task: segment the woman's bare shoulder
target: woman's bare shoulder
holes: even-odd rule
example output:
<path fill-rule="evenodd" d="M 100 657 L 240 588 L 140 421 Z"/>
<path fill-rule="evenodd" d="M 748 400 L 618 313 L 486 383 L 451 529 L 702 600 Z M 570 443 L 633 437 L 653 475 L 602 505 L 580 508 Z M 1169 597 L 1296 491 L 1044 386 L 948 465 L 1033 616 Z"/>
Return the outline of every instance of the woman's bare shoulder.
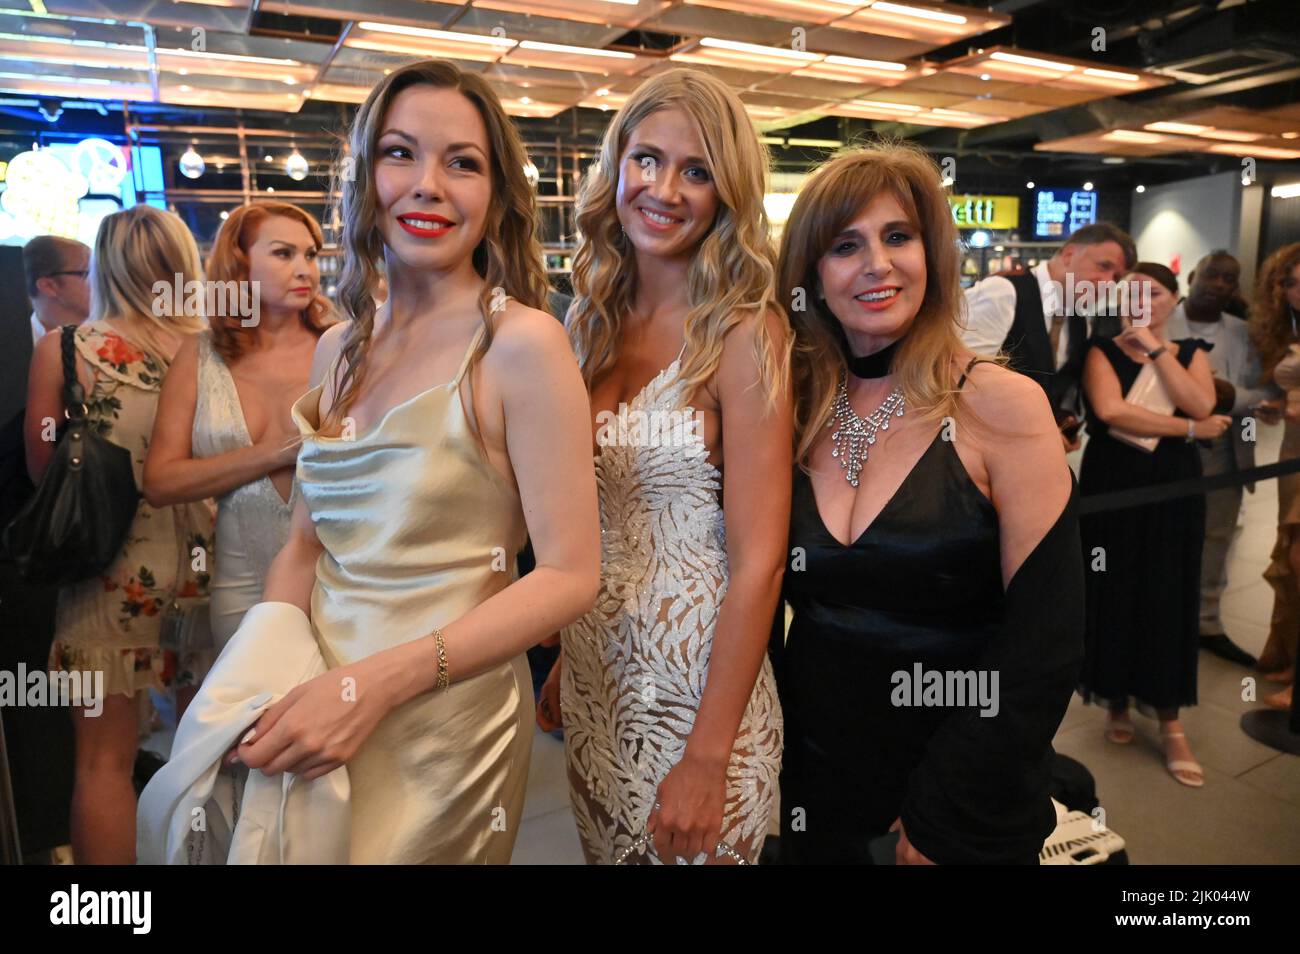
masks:
<path fill-rule="evenodd" d="M 986 438 L 995 440 L 1000 431 L 1006 438 L 1030 436 L 1058 430 L 1046 393 L 1038 383 L 1029 377 L 994 362 L 978 361 L 966 373 L 966 381 L 961 393 L 963 399 L 978 418 L 993 426 L 986 430 Z"/>

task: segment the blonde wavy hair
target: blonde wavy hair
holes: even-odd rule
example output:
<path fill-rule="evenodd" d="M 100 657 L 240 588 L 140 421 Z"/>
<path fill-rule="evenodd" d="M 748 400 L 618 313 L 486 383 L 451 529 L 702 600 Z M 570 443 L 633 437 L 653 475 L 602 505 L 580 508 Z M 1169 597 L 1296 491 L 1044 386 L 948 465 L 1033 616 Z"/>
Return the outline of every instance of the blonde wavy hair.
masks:
<path fill-rule="evenodd" d="M 206 327 L 203 315 L 186 312 L 185 283 L 204 280 L 199 251 L 191 232 L 177 215 L 141 203 L 129 209 L 106 216 L 100 223 L 93 248 L 90 269 L 91 299 L 90 320 L 118 320 L 128 329 L 130 340 L 153 359 L 164 372 L 172 359 L 163 334 L 193 335 Z M 181 284 L 182 313 L 172 314 L 172 288 L 178 280 Z M 157 315 L 155 305 L 161 299 L 154 287 L 163 282 L 167 286 L 165 314 Z"/>
<path fill-rule="evenodd" d="M 1263 372 L 1261 383 L 1271 382 L 1274 370 L 1284 356 L 1294 336 L 1292 326 L 1293 315 L 1287 305 L 1283 283 L 1300 262 L 1300 243 L 1293 243 L 1279 248 L 1266 259 L 1260 270 L 1256 285 L 1256 291 L 1250 312 L 1251 335 L 1258 351 Z"/>
<path fill-rule="evenodd" d="M 851 353 L 841 323 L 816 295 L 819 284 L 817 265 L 837 235 L 849 226 L 871 199 L 884 192 L 894 196 L 923 238 L 926 266 L 926 288 L 920 308 L 893 361 L 893 379 L 904 395 L 906 404 L 930 420 L 964 417 L 951 376 L 954 362 L 967 352 L 959 338 L 959 311 L 962 299 L 958 237 L 937 165 L 918 147 L 898 141 L 883 141 L 859 146 L 834 158 L 815 171 L 797 197 L 782 237 L 779 280 L 781 301 L 792 303 L 789 313 L 794 330 L 793 385 L 795 391 L 796 461 L 806 469 L 809 456 L 830 418 L 839 380 L 846 374 Z"/>
<path fill-rule="evenodd" d="M 568 322 L 569 332 L 588 389 L 615 364 L 624 323 L 633 305 L 637 284 L 635 252 L 617 217 L 616 200 L 622 157 L 634 129 L 653 112 L 678 107 L 692 120 L 701 141 L 720 204 L 714 222 L 693 255 L 686 278 L 689 309 L 685 318 L 686 357 L 678 375 L 688 396 L 717 372 L 726 333 L 751 315 L 759 316 L 755 326 L 755 356 L 770 406 L 785 389 L 789 371 L 789 348 L 773 341 L 763 317 L 770 311 L 781 313 L 775 290 L 775 262 L 763 200 L 767 182 L 768 157 L 738 96 L 719 79 L 693 70 L 679 68 L 666 71 L 641 84 L 614 117 L 604 135 L 598 161 L 588 171 L 576 201 L 576 222 L 582 237 L 573 264 L 572 282 L 575 295 Z"/>
<path fill-rule="evenodd" d="M 397 94 L 419 84 L 459 91 L 478 109 L 488 133 L 493 198 L 486 220 L 484 234 L 473 253 L 473 266 L 485 282 L 478 301 L 485 334 L 472 356 L 466 374 L 470 373 L 490 347 L 493 335 L 492 306 L 496 287 L 526 306 L 541 310 L 546 308 L 548 289 L 542 249 L 537 239 L 536 196 L 523 171 L 528 158 L 518 133 L 488 81 L 445 60 L 424 60 L 398 68 L 376 85 L 355 115 L 348 138 L 349 154 L 336 167 L 350 170 L 352 174 L 336 176 L 335 190 L 340 196 L 336 220 L 342 223 L 341 247 L 344 259 L 336 291 L 341 312 L 351 322 L 335 372 L 335 400 L 321 430 L 338 426 L 360 391 L 377 308 L 373 296 L 382 279 L 383 239 L 376 223 L 378 210 L 374 181 L 375 153 L 384 118 Z"/>

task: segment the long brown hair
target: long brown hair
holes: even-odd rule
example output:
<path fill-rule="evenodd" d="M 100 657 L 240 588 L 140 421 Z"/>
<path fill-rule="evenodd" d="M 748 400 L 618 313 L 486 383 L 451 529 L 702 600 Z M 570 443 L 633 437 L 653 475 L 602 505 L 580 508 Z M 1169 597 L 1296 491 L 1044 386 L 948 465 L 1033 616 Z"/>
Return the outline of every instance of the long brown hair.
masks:
<path fill-rule="evenodd" d="M 829 420 L 839 380 L 846 373 L 850 351 L 841 323 L 817 297 L 818 280 L 817 265 L 836 235 L 842 232 L 872 198 L 884 191 L 894 196 L 923 236 L 926 265 L 926 287 L 921 306 L 893 361 L 893 376 L 908 405 L 929 419 L 960 415 L 951 376 L 954 360 L 965 351 L 959 337 L 958 321 L 962 298 L 959 275 L 958 237 L 937 165 L 918 146 L 885 140 L 840 155 L 819 168 L 806 183 L 795 202 L 782 237 L 779 272 L 780 300 L 787 305 L 794 330 L 793 381 L 796 397 L 796 460 L 803 466 Z"/>
<path fill-rule="evenodd" d="M 311 214 L 295 205 L 280 201 L 261 201 L 241 206 L 232 212 L 222 225 L 216 237 L 207 262 L 207 275 L 209 282 L 249 282 L 248 250 L 255 241 L 258 229 L 266 219 L 277 216 L 297 221 L 306 227 L 318 253 L 324 244 L 321 226 Z M 257 326 L 246 327 L 238 315 L 208 315 L 214 348 L 229 364 L 255 344 L 258 332 Z M 319 337 L 334 319 L 333 304 L 318 290 L 314 298 L 299 314 L 304 327 Z"/>
<path fill-rule="evenodd" d="M 572 280 L 575 296 L 568 320 L 570 336 L 588 388 L 615 364 L 625 318 L 630 313 L 637 288 L 636 256 L 616 214 L 616 196 L 623 153 L 632 132 L 649 114 L 677 106 L 695 123 L 719 198 L 717 217 L 693 255 L 686 277 L 689 309 L 685 318 L 686 357 L 678 375 L 688 396 L 718 370 L 725 334 L 752 314 L 760 317 L 755 326 L 755 356 L 768 401 L 773 403 L 784 390 L 788 377 L 788 346 L 773 341 L 763 319 L 769 311 L 781 311 L 775 293 L 775 264 L 763 202 L 769 160 L 739 97 L 719 79 L 694 70 L 674 68 L 649 79 L 637 87 L 606 129 L 598 161 L 591 166 L 576 201 L 576 220 L 582 239 L 574 259 Z"/>
<path fill-rule="evenodd" d="M 482 358 L 492 342 L 492 310 L 495 288 L 531 308 L 545 309 L 548 290 L 541 247 L 537 239 L 536 196 L 523 171 L 527 158 L 521 139 L 489 83 L 476 73 L 466 72 L 447 60 L 424 60 L 396 69 L 376 85 L 355 115 L 348 138 L 348 154 L 338 164 L 336 191 L 341 194 L 336 220 L 342 223 L 341 247 L 344 255 L 338 287 L 340 310 L 351 323 L 335 372 L 335 399 L 321 429 L 337 426 L 360 391 L 377 306 L 372 296 L 380 281 L 383 241 L 376 223 L 377 209 L 374 180 L 374 157 L 382 122 L 396 96 L 412 86 L 423 85 L 457 90 L 475 106 L 484 122 L 489 138 L 493 201 L 488 212 L 483 238 L 473 252 L 473 266 L 485 283 L 478 302 L 485 332 L 471 359 L 467 374 Z"/>
<path fill-rule="evenodd" d="M 1295 339 L 1292 322 L 1300 319 L 1300 314 L 1293 314 L 1286 301 L 1283 283 L 1300 262 L 1300 243 L 1293 243 L 1279 248 L 1266 259 L 1258 275 L 1255 294 L 1250 313 L 1251 334 L 1259 354 L 1263 371 L 1262 382 L 1270 382 L 1275 368 L 1285 355 L 1288 347 Z"/>

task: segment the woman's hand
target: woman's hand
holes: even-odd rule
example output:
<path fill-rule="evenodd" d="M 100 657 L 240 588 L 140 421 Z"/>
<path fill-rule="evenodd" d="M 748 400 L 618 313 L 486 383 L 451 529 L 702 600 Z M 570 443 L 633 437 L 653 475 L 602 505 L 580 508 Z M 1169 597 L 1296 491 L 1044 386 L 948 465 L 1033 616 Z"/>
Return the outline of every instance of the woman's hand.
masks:
<path fill-rule="evenodd" d="M 1137 327 L 1130 325 L 1118 334 L 1115 339 L 1122 348 L 1132 356 L 1140 355 L 1142 359 L 1147 360 L 1146 354 L 1160 346 L 1161 342 L 1147 326 Z"/>
<path fill-rule="evenodd" d="M 549 732 L 562 728 L 562 714 L 560 700 L 560 686 L 563 658 L 562 653 L 556 660 L 540 691 L 536 714 L 537 723 L 542 730 Z"/>
<path fill-rule="evenodd" d="M 919 852 L 909 841 L 900 818 L 895 820 L 889 831 L 899 831 L 899 838 L 896 847 L 896 865 L 934 865 L 934 862 Z"/>
<path fill-rule="evenodd" d="M 1222 435 L 1232 425 L 1232 418 L 1226 415 L 1216 414 L 1194 422 L 1193 429 L 1194 438 L 1198 440 L 1212 440 Z"/>
<path fill-rule="evenodd" d="M 692 758 L 688 751 L 670 771 L 657 790 L 656 805 L 647 824 L 647 831 L 652 835 L 657 855 L 666 865 L 678 857 L 690 862 L 703 851 L 713 855 L 722 833 L 726 791 L 726 762 L 714 763 Z"/>
<path fill-rule="evenodd" d="M 380 689 L 378 673 L 364 661 L 332 670 L 298 686 L 263 713 L 250 734 L 245 736 L 236 750 L 236 758 L 249 767 L 259 769 L 267 776 L 288 772 L 301 775 L 306 781 L 316 779 L 344 765 L 352 758 L 389 710 L 388 696 Z"/>

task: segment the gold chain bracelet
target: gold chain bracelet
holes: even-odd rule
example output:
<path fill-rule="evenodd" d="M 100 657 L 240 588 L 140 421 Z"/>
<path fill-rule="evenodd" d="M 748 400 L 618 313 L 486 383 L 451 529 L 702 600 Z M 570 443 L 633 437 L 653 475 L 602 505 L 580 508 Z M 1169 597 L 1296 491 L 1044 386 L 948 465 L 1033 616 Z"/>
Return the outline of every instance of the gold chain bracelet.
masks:
<path fill-rule="evenodd" d="M 445 690 L 449 688 L 449 672 L 446 654 L 444 637 L 441 629 L 435 629 L 433 634 L 435 639 L 438 661 L 437 679 L 435 687 L 436 690 Z"/>

